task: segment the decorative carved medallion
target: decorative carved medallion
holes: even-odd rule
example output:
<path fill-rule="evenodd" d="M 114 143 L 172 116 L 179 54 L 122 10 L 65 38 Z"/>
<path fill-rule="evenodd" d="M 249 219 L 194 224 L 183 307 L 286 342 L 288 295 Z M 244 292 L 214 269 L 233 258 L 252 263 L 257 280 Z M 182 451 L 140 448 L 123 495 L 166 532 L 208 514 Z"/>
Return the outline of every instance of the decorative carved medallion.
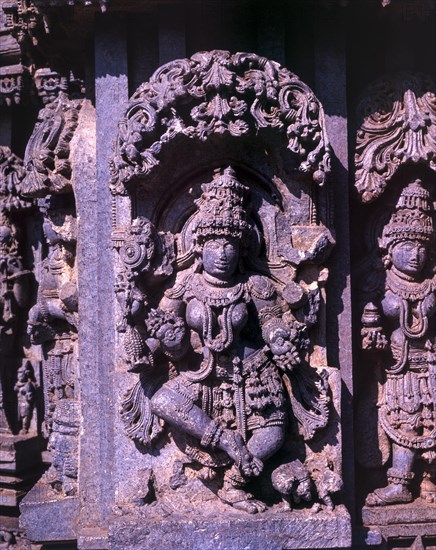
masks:
<path fill-rule="evenodd" d="M 237 137 L 247 135 L 280 133 L 287 142 L 287 148 L 295 155 L 298 171 L 312 173 L 315 182 L 323 184 L 329 169 L 330 158 L 328 141 L 324 126 L 324 114 L 321 106 L 311 90 L 294 75 L 277 63 L 253 54 L 241 53 L 232 55 L 228 52 L 216 50 L 194 54 L 191 58 L 171 62 L 158 69 L 147 83 L 143 84 L 133 96 L 120 124 L 115 147 L 115 155 L 111 164 L 112 176 L 111 188 L 114 193 L 123 193 L 125 184 L 131 180 L 148 174 L 160 161 L 160 154 L 168 142 L 181 135 L 194 140 L 204 141 L 213 135 Z"/>
<path fill-rule="evenodd" d="M 362 121 L 357 133 L 355 161 L 356 173 L 355 185 L 364 202 L 369 202 L 375 199 L 381 194 L 400 166 L 411 163 L 424 163 L 436 172 L 436 135 L 434 130 L 436 122 L 436 98 L 434 84 L 431 80 L 421 75 L 400 74 L 393 77 L 379 80 L 369 88 L 359 106 L 359 119 Z"/>

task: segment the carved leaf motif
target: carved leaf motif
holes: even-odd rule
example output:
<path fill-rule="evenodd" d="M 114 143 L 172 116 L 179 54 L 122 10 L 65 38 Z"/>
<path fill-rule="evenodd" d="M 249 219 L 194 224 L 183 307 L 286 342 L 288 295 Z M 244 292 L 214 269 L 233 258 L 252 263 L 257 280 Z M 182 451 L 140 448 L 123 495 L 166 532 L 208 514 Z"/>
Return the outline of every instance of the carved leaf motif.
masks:
<path fill-rule="evenodd" d="M 62 92 L 57 99 L 43 108 L 39 113 L 35 128 L 26 148 L 24 163 L 26 170 L 26 176 L 22 183 L 22 189 L 25 196 L 40 197 L 50 194 L 67 192 L 71 190 L 71 167 L 69 159 L 69 144 L 77 125 L 78 115 L 81 105 L 80 99 L 71 101 Z"/>
<path fill-rule="evenodd" d="M 276 63 L 253 54 L 241 53 L 233 55 L 225 51 L 216 50 L 211 52 L 200 52 L 188 59 L 171 62 L 158 69 L 147 83 L 143 84 L 133 96 L 119 127 L 114 156 L 111 162 L 111 188 L 114 193 L 123 193 L 125 184 L 138 177 L 149 173 L 159 162 L 159 155 L 163 147 L 177 135 L 204 141 L 215 135 L 241 136 L 250 132 L 257 134 L 265 129 L 273 130 L 282 136 L 283 143 L 296 157 L 299 170 L 313 174 L 313 180 L 322 185 L 330 168 L 329 144 L 326 134 L 322 107 L 310 89 L 293 74 Z"/>
<path fill-rule="evenodd" d="M 436 99 L 433 83 L 421 76 L 400 74 L 394 78 L 379 80 L 369 89 L 359 106 L 360 117 L 363 121 L 357 133 L 355 162 L 356 170 L 356 187 L 364 202 L 370 202 L 378 197 L 401 165 L 408 163 L 423 163 L 436 172 Z"/>
<path fill-rule="evenodd" d="M 127 435 L 132 439 L 147 447 L 153 443 L 162 432 L 164 428 L 164 422 L 152 413 L 150 399 L 157 386 L 162 383 L 162 378 L 157 377 L 157 380 L 154 380 L 155 384 L 151 384 L 144 376 L 127 392 L 121 404 L 121 417 L 125 427 Z"/>

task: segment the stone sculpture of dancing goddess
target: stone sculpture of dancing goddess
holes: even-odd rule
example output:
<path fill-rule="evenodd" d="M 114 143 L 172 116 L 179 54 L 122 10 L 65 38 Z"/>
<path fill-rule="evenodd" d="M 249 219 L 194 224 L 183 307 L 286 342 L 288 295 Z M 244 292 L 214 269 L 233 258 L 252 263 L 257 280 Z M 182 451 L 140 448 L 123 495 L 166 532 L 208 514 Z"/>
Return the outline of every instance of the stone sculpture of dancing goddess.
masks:
<path fill-rule="evenodd" d="M 391 444 L 392 465 L 388 470 L 388 483 L 386 487 L 377 489 L 367 497 L 366 505 L 375 506 L 409 502 L 413 500 L 410 485 L 415 475 L 417 457 L 423 460 L 426 472 L 421 488 L 421 497 L 433 500 L 435 496 L 434 473 L 432 466 L 436 459 L 436 429 L 435 424 L 436 380 L 434 315 L 436 310 L 433 275 L 429 259 L 430 245 L 433 238 L 433 224 L 430 209 L 429 193 L 421 184 L 420 179 L 408 184 L 402 192 L 389 222 L 384 228 L 379 244 L 384 257 L 386 272 L 385 288 L 378 308 L 371 303 L 366 306 L 362 319 L 363 348 L 369 350 L 390 349 L 392 359 L 386 360 L 382 394 L 379 400 L 379 420 Z M 379 308 L 385 317 L 383 323 L 379 314 Z M 387 328 L 387 339 L 382 328 Z"/>
<path fill-rule="evenodd" d="M 250 513 L 262 512 L 266 506 L 244 490 L 246 482 L 260 474 L 266 461 L 279 450 L 285 440 L 285 423 L 289 408 L 289 390 L 283 382 L 283 375 L 299 370 L 303 373 L 300 353 L 307 341 L 305 324 L 292 318 L 271 279 L 265 275 L 247 272 L 243 268 L 243 259 L 254 231 L 253 222 L 249 220 L 245 204 L 249 189 L 238 181 L 231 167 L 216 171 L 212 182 L 202 185 L 202 195 L 196 202 L 197 210 L 193 217 L 192 228 L 195 264 L 178 274 L 173 286 L 165 291 L 158 308 L 149 310 L 146 319 L 150 363 L 168 362 L 170 374 L 168 379 L 148 392 L 150 417 L 163 419 L 171 426 L 174 439 L 186 455 L 200 464 L 214 477 L 219 470 L 224 470 L 224 478 L 218 495 L 224 502 Z M 305 383 L 311 387 L 302 393 L 310 398 L 313 409 L 304 402 L 294 413 L 296 419 L 301 412 L 301 422 L 312 423 L 310 433 L 327 424 L 328 410 L 327 383 L 313 370 L 312 375 L 306 374 Z M 127 424 L 135 416 L 134 391 L 124 401 L 124 417 Z"/>

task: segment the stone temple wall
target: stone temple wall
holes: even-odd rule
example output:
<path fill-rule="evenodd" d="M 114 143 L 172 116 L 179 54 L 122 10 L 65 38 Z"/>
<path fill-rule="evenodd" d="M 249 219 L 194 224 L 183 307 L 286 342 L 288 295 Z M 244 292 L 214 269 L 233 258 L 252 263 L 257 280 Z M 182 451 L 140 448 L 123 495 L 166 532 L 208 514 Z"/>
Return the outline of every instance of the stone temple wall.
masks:
<path fill-rule="evenodd" d="M 327 548 L 436 549 L 436 284 L 435 279 L 436 191 L 435 0 L 158 1 L 0 0 L 0 548 L 167 549 L 233 550 Z"/>

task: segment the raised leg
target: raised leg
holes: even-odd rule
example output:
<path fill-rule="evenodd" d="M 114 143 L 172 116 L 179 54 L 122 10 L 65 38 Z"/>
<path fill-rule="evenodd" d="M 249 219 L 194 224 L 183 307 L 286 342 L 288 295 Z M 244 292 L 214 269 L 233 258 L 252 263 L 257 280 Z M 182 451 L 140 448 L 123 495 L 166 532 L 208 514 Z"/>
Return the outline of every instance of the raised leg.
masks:
<path fill-rule="evenodd" d="M 241 435 L 235 431 L 223 429 L 200 408 L 194 404 L 194 397 L 192 400 L 172 389 L 164 386 L 153 397 L 151 401 L 153 413 L 165 420 L 170 424 L 199 439 L 204 446 L 217 447 L 226 452 L 245 475 L 253 475 L 253 469 L 257 471 L 256 463 L 245 445 Z"/>

